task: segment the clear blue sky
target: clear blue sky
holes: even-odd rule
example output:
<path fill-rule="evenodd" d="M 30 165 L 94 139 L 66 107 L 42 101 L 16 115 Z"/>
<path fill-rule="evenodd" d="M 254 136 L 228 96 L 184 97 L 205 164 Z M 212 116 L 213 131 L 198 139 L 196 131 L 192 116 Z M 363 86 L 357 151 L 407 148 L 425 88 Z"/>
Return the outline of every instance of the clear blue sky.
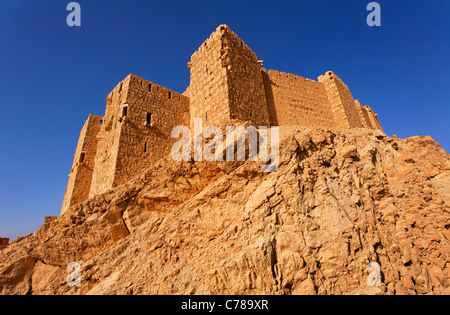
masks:
<path fill-rule="evenodd" d="M 66 23 L 68 1 L 43 0 L 39 1 L 9 0 L 0 2 L 0 101 L 2 113 L 0 127 L 0 236 L 12 238 L 34 232 L 43 222 L 45 216 L 55 216 L 59 214 L 80 130 L 89 113 L 104 115 L 106 95 L 130 72 L 181 93 L 189 83 L 187 64 L 193 52 L 220 24 L 228 24 L 264 61 L 264 67 L 292 73 L 313 79 L 329 70 L 333 71 L 349 86 L 353 96 L 376 111 L 387 134 L 404 138 L 416 135 L 430 135 L 449 152 L 450 40 L 450 2 L 446 0 L 419 1 L 379 0 L 382 11 L 382 26 L 370 28 L 366 23 L 368 0 L 252 1 L 248 0 L 206 1 L 151 1 L 147 0 L 115 1 L 81 0 L 81 27 L 69 28 Z"/>

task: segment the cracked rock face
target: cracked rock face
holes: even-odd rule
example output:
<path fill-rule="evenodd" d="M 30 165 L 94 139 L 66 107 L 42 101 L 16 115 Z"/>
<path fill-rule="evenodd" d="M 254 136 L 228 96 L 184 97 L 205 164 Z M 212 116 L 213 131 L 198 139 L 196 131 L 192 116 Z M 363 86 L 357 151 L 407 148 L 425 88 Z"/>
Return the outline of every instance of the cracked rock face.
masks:
<path fill-rule="evenodd" d="M 261 173 L 257 162 L 190 162 L 176 163 L 168 159 L 162 160 L 139 178 L 76 206 L 60 217 L 46 219 L 44 224 L 37 232 L 16 240 L 0 251 L 0 294 L 449 294 L 450 262 L 450 157 L 431 137 L 391 138 L 378 131 L 356 130 L 337 131 L 285 126 L 280 131 L 280 166 L 275 173 Z M 81 286 L 69 286 L 67 264 L 76 262 L 80 265 Z M 379 268 L 376 286 L 370 286 L 369 277 L 374 277 L 368 263 Z"/>

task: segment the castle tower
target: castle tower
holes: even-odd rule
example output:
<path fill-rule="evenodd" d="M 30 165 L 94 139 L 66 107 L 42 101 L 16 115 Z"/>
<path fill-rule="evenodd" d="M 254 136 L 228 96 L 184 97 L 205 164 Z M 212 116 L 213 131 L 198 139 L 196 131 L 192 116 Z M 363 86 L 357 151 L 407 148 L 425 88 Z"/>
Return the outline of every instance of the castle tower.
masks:
<path fill-rule="evenodd" d="M 61 214 L 65 212 L 68 208 L 117 186 L 125 183 L 140 174 L 160 159 L 168 155 L 173 144 L 177 139 L 171 139 L 172 129 L 176 126 L 189 124 L 189 98 L 151 82 L 130 74 L 114 88 L 107 98 L 107 103 L 104 117 L 90 115 L 81 131 L 67 188 L 62 207 Z"/>
<path fill-rule="evenodd" d="M 200 47 L 192 56 L 189 64 L 191 71 L 191 83 L 189 89 L 191 117 L 191 129 L 195 118 L 202 118 L 204 125 L 220 125 L 231 120 L 236 120 L 242 122 L 249 121 L 256 126 L 269 125 L 269 119 L 261 69 L 261 65 L 258 61 L 257 55 L 226 25 L 221 25 L 216 30 Z"/>
<path fill-rule="evenodd" d="M 187 125 L 189 121 L 189 98 L 159 85 L 130 74 L 108 95 L 103 127 L 98 136 L 99 140 L 90 194 L 91 197 L 117 186 L 125 183 L 145 170 L 159 160 L 169 154 L 171 147 L 176 140 L 171 138 L 171 132 L 174 127 L 180 125 Z"/>
<path fill-rule="evenodd" d="M 61 213 L 62 214 L 71 206 L 79 203 L 88 199 L 89 195 L 94 167 L 98 141 L 97 136 L 101 129 L 103 121 L 102 117 L 93 115 L 89 115 L 80 133 L 79 139 L 74 157 L 73 163 L 69 177 L 68 183 L 63 202 Z"/>

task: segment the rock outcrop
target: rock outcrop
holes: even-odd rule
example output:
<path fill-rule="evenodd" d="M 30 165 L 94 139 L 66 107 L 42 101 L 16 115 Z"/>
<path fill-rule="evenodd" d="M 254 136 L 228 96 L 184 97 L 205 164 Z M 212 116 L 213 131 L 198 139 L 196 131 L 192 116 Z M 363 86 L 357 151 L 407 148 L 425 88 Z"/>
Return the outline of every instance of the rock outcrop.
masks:
<path fill-rule="evenodd" d="M 169 158 L 162 160 L 139 177 L 106 193 L 74 206 L 61 216 L 46 218 L 43 226 L 34 233 L 16 240 L 0 251 L 0 294 L 449 294 L 450 260 L 450 157 L 431 137 L 391 138 L 379 131 L 358 129 L 342 131 L 292 127 L 281 129 L 280 164 L 276 173 L 261 173 L 257 162 L 174 162 Z M 81 282 L 79 286 L 69 286 L 67 265 L 76 261 L 80 267 Z M 368 286 L 369 262 L 380 267 L 380 286 Z"/>
<path fill-rule="evenodd" d="M 7 247 L 9 243 L 9 238 L 0 238 L 0 250 L 1 250 Z"/>

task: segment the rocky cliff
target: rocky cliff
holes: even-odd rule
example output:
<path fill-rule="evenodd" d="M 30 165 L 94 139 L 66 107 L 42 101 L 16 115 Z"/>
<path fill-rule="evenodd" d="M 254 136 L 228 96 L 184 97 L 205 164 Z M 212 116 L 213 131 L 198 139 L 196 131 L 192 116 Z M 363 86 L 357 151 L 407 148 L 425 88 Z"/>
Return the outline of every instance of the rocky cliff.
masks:
<path fill-rule="evenodd" d="M 134 180 L 71 208 L 62 217 L 49 217 L 35 233 L 15 240 L 0 252 L 0 294 L 449 294 L 450 260 L 450 157 L 431 137 L 391 138 L 378 131 L 356 130 L 339 131 L 291 127 L 281 129 L 280 166 L 275 173 L 261 173 L 257 162 L 175 163 L 169 158 L 161 161 Z M 67 265 L 72 262 L 80 263 L 81 285 L 69 286 Z M 367 282 L 370 262 L 376 262 L 380 266 L 381 286 L 369 286 Z"/>

